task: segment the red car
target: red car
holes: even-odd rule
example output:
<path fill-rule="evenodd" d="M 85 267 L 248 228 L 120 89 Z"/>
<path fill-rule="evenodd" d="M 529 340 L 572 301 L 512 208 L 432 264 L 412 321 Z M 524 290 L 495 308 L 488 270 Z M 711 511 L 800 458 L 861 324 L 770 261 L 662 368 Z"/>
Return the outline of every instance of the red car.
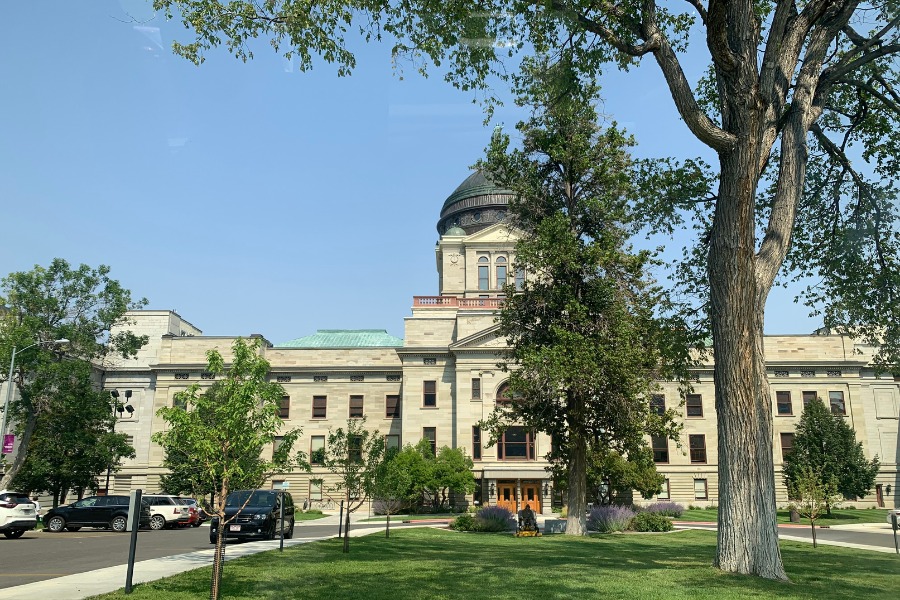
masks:
<path fill-rule="evenodd" d="M 189 520 L 182 525 L 186 526 L 199 527 L 204 521 L 202 512 L 196 500 L 192 498 L 178 498 L 181 504 L 188 506 L 189 512 Z"/>

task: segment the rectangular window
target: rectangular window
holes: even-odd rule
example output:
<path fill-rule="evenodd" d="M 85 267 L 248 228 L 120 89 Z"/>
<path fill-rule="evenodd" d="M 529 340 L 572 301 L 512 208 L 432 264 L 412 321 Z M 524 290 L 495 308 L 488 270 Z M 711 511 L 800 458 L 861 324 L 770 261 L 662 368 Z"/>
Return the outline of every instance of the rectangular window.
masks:
<path fill-rule="evenodd" d="M 349 418 L 363 418 L 363 395 L 351 395 L 349 402 Z"/>
<path fill-rule="evenodd" d="M 792 408 L 792 400 L 790 391 L 777 391 L 776 395 L 777 415 L 788 416 L 793 415 Z"/>
<path fill-rule="evenodd" d="M 276 490 L 281 490 L 283 486 L 284 480 L 272 480 L 272 485 L 271 489 Z"/>
<path fill-rule="evenodd" d="M 432 380 L 423 382 L 423 407 L 436 407 L 437 394 L 436 391 L 436 381 Z"/>
<path fill-rule="evenodd" d="M 187 397 L 180 394 L 176 394 L 173 400 L 173 407 L 178 408 L 182 410 L 187 410 Z"/>
<path fill-rule="evenodd" d="M 273 454 L 278 451 L 281 446 L 283 443 L 284 438 L 282 436 L 278 436 L 274 438 L 273 443 Z"/>
<path fill-rule="evenodd" d="M 686 401 L 687 417 L 703 417 L 702 395 L 698 394 L 688 394 L 686 397 Z"/>
<path fill-rule="evenodd" d="M 429 441 L 431 448 L 432 454 L 436 455 L 436 427 L 424 427 L 423 430 L 423 438 Z"/>
<path fill-rule="evenodd" d="M 694 479 L 694 487 L 695 499 L 702 500 L 708 499 L 707 479 Z"/>
<path fill-rule="evenodd" d="M 664 436 L 652 436 L 652 446 L 655 463 L 669 463 L 668 439 Z"/>
<path fill-rule="evenodd" d="M 481 378 L 472 378 L 471 382 L 472 386 L 472 400 L 481 400 Z"/>
<path fill-rule="evenodd" d="M 479 426 L 472 426 L 472 434 L 473 450 L 472 454 L 473 460 L 481 460 L 482 456 L 481 437 L 481 430 Z"/>
<path fill-rule="evenodd" d="M 362 436 L 350 436 L 348 440 L 348 458 L 351 463 L 362 463 Z"/>
<path fill-rule="evenodd" d="M 534 433 L 524 427 L 508 427 L 497 444 L 498 459 L 503 460 L 534 460 L 535 449 L 534 448 Z"/>
<path fill-rule="evenodd" d="M 670 497 L 670 483 L 667 477 L 662 484 L 662 488 L 659 494 L 657 494 L 657 500 L 668 500 Z"/>
<path fill-rule="evenodd" d="M 507 279 L 507 265 L 497 265 L 496 269 L 497 281 L 497 289 L 502 289 L 506 285 Z"/>
<path fill-rule="evenodd" d="M 288 419 L 290 410 L 290 396 L 283 396 L 281 399 L 279 409 L 279 417 L 282 419 Z"/>
<path fill-rule="evenodd" d="M 480 265 L 478 268 L 478 290 L 489 290 L 489 265 Z"/>
<path fill-rule="evenodd" d="M 651 412 L 652 412 L 660 416 L 663 416 L 665 412 L 665 396 L 661 394 L 655 394 L 651 396 L 650 404 Z"/>
<path fill-rule="evenodd" d="M 313 465 L 322 465 L 325 461 L 325 436 L 311 436 L 310 457 L 310 463 Z"/>
<path fill-rule="evenodd" d="M 705 435 L 701 434 L 689 435 L 689 442 L 691 463 L 700 464 L 705 464 L 707 460 L 705 440 Z"/>
<path fill-rule="evenodd" d="M 401 404 L 399 395 L 386 395 L 386 418 L 399 418 L 401 415 L 401 409 L 400 411 Z"/>
<path fill-rule="evenodd" d="M 846 415 L 846 410 L 843 391 L 829 391 L 829 399 L 832 415 Z"/>
<path fill-rule="evenodd" d="M 314 396 L 313 399 L 312 414 L 312 418 L 317 419 L 325 419 L 327 415 L 327 396 Z"/>
<path fill-rule="evenodd" d="M 515 290 L 520 291 L 524 288 L 525 275 L 525 271 L 521 268 L 517 268 L 515 272 Z"/>
<path fill-rule="evenodd" d="M 816 400 L 818 396 L 815 391 L 802 391 L 802 398 L 803 406 L 804 410 L 805 410 L 810 401 Z"/>
<path fill-rule="evenodd" d="M 309 487 L 309 496 L 310 500 L 322 501 L 322 480 L 310 480 Z"/>
<path fill-rule="evenodd" d="M 782 453 L 782 459 L 784 460 L 791 453 L 794 441 L 795 433 L 781 433 L 780 438 Z"/>
<path fill-rule="evenodd" d="M 400 436 L 395 434 L 390 434 L 385 436 L 385 446 L 387 451 L 396 450 L 400 451 Z"/>

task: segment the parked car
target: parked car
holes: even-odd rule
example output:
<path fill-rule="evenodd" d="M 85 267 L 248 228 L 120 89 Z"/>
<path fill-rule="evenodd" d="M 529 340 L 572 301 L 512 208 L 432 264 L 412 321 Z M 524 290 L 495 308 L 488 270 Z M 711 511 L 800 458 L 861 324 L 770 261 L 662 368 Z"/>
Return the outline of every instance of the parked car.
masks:
<path fill-rule="evenodd" d="M 226 500 L 224 531 L 224 537 L 228 539 L 265 539 L 270 540 L 281 534 L 282 507 L 281 502 L 281 491 L 273 490 L 243 490 L 230 493 Z M 284 491 L 284 539 L 290 539 L 293 535 L 295 506 L 291 495 Z M 216 543 L 219 529 L 219 518 L 213 515 L 209 534 L 210 543 Z"/>
<path fill-rule="evenodd" d="M 178 501 L 189 508 L 189 521 L 184 525 L 188 526 L 199 527 L 204 522 L 204 514 L 201 510 L 196 500 L 192 498 L 187 498 L 179 497 Z"/>
<path fill-rule="evenodd" d="M 24 533 L 36 527 L 37 519 L 35 505 L 26 494 L 10 491 L 0 491 L 0 531 L 8 538 L 13 539 L 21 537 Z"/>
<path fill-rule="evenodd" d="M 129 516 L 129 496 L 119 495 L 86 497 L 71 504 L 50 509 L 45 514 L 43 519 L 45 530 L 54 533 L 58 533 L 64 530 L 77 531 L 83 527 L 107 528 L 117 532 L 125 532 Z M 147 503 L 142 502 L 140 518 L 140 527 L 150 526 L 150 510 Z"/>
<path fill-rule="evenodd" d="M 143 499 L 149 504 L 151 513 L 150 524 L 150 529 L 159 530 L 169 527 L 173 527 L 187 524 L 190 518 L 189 510 L 187 506 L 181 503 L 179 497 L 166 494 L 144 494 Z"/>
<path fill-rule="evenodd" d="M 886 516 L 886 520 L 888 524 L 892 524 L 892 514 L 897 516 L 898 527 L 900 527 L 900 508 L 896 508 L 894 509 L 889 509 Z"/>

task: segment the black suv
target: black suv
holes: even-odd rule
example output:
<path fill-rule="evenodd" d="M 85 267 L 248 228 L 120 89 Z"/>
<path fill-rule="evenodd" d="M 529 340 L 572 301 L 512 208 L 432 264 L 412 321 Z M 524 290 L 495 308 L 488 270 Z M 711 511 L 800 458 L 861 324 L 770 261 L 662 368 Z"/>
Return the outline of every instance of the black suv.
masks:
<path fill-rule="evenodd" d="M 74 532 L 85 526 L 90 527 L 108 528 L 117 532 L 125 532 L 127 523 L 129 503 L 129 496 L 111 495 L 107 496 L 93 496 L 84 498 L 66 506 L 61 506 L 47 511 L 43 518 L 45 530 L 56 533 L 65 530 Z M 150 525 L 150 510 L 148 504 L 142 501 L 140 523 L 142 527 Z"/>
<path fill-rule="evenodd" d="M 224 538 L 273 540 L 281 531 L 281 504 L 282 492 L 278 490 L 243 490 L 230 493 L 226 500 Z M 290 494 L 283 491 L 284 505 L 284 539 L 290 539 L 293 535 L 295 506 Z M 210 531 L 210 543 L 216 544 L 220 518 L 213 515 Z"/>

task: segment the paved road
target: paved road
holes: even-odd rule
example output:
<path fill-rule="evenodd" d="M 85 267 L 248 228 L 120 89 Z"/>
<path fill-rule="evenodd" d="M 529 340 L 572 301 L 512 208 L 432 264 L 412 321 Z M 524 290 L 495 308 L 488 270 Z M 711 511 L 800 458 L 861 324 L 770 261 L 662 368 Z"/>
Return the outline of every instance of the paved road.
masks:
<path fill-rule="evenodd" d="M 835 542 L 880 548 L 894 551 L 894 544 L 892 532 L 889 528 L 880 528 L 867 530 L 863 527 L 849 529 L 843 526 L 828 528 L 816 528 L 817 541 Z M 784 539 L 799 538 L 812 541 L 811 527 L 807 526 L 802 527 L 790 526 L 779 526 L 779 536 Z M 698 524 L 689 524 L 698 528 L 716 530 L 716 525 Z"/>
<path fill-rule="evenodd" d="M 77 532 L 65 532 L 54 534 L 37 531 L 28 532 L 21 539 L 11 540 L 0 536 L 0 589 L 127 563 L 130 534 L 119 534 L 104 530 L 85 528 Z M 162 557 L 209 549 L 209 527 L 204 527 L 157 531 L 143 530 L 139 532 L 136 553 L 136 561 Z M 295 537 L 313 537 L 337 535 L 337 524 L 321 525 L 314 521 L 302 521 L 295 524 Z M 375 527 L 384 528 L 383 524 L 353 523 L 352 529 Z M 392 529 L 397 525 L 392 522 Z"/>

